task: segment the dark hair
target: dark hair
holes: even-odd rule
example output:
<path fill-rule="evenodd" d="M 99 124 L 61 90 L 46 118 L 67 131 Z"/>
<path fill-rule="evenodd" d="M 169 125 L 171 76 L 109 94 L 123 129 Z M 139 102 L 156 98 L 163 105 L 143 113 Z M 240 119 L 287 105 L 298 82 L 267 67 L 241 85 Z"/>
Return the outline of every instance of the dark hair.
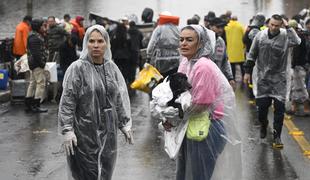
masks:
<path fill-rule="evenodd" d="M 211 11 L 210 10 L 206 16 L 204 16 L 204 21 L 209 21 L 216 17 L 215 12 Z"/>
<path fill-rule="evenodd" d="M 35 19 L 31 21 L 31 26 L 32 30 L 38 32 L 43 24 L 43 20 L 41 19 Z"/>
<path fill-rule="evenodd" d="M 194 18 L 191 18 L 187 20 L 187 25 L 189 25 L 193 24 L 198 25 L 199 23 L 198 19 Z"/>
<path fill-rule="evenodd" d="M 297 23 L 300 23 L 301 18 L 302 19 L 301 15 L 297 14 L 298 15 L 295 15 L 291 18 L 297 21 Z"/>
<path fill-rule="evenodd" d="M 211 23 L 208 25 L 212 26 L 221 27 L 225 27 L 227 24 L 223 19 L 216 17 L 208 23 Z"/>
<path fill-rule="evenodd" d="M 283 18 L 285 17 L 282 17 L 282 16 L 278 14 L 275 14 L 270 17 L 272 18 L 279 21 L 283 22 Z"/>
<path fill-rule="evenodd" d="M 310 24 L 310 18 L 306 20 L 305 25 Z"/>
<path fill-rule="evenodd" d="M 23 19 L 23 21 L 27 21 L 31 22 L 32 20 L 32 16 L 28 15 L 26 15 Z"/>
<path fill-rule="evenodd" d="M 188 19 L 187 20 L 187 25 L 194 24 L 192 22 L 192 18 Z"/>
<path fill-rule="evenodd" d="M 69 14 L 65 14 L 64 17 L 64 19 L 69 18 L 70 19 L 71 18 Z"/>
<path fill-rule="evenodd" d="M 49 16 L 48 19 L 53 18 L 51 19 L 55 20 L 55 16 Z"/>
<path fill-rule="evenodd" d="M 145 8 L 142 13 L 142 17 L 141 15 L 142 21 L 144 21 L 145 23 L 149 23 L 153 21 L 153 15 L 154 13 L 152 9 L 150 8 Z"/>
<path fill-rule="evenodd" d="M 133 21 L 130 21 L 129 24 L 130 27 L 135 27 L 136 25 L 137 24 Z"/>
<path fill-rule="evenodd" d="M 192 18 L 192 24 L 194 24 L 198 25 L 199 23 L 198 19 L 194 18 Z"/>

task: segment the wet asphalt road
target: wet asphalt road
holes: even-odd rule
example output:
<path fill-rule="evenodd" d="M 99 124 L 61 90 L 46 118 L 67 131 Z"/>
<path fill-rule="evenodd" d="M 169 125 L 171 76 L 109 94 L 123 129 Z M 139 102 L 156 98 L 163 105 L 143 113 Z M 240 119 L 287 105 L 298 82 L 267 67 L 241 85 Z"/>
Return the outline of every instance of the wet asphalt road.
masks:
<path fill-rule="evenodd" d="M 9 103 L 0 105 L 0 180 L 59 180 L 66 179 L 66 165 L 64 153 L 60 152 L 61 137 L 57 132 L 57 104 L 43 104 L 50 109 L 48 113 L 38 114 L 28 114 L 24 112 L 23 105 L 16 105 L 12 106 Z M 255 107 L 249 104 L 246 96 L 244 90 L 238 88 L 236 92 L 237 100 L 237 111 L 240 133 L 242 140 L 243 180 L 308 180 L 310 176 L 310 160 L 303 156 L 300 149 L 284 127 L 282 138 L 286 148 L 282 150 L 274 150 L 271 146 L 271 132 L 266 139 L 262 141 L 259 137 L 259 127 L 255 117 Z M 150 118 L 148 106 L 148 95 L 138 92 L 135 96 L 131 98 L 132 105 L 133 127 L 135 138 L 135 145 L 131 145 L 125 144 L 122 134 L 119 132 L 118 153 L 118 157 L 113 179 L 118 180 L 173 180 L 175 177 L 175 161 L 169 160 L 163 149 L 163 143 L 161 133 L 157 128 L 157 122 Z M 304 125 L 309 126 L 310 121 Z M 269 118 L 272 119 L 272 112 Z"/>

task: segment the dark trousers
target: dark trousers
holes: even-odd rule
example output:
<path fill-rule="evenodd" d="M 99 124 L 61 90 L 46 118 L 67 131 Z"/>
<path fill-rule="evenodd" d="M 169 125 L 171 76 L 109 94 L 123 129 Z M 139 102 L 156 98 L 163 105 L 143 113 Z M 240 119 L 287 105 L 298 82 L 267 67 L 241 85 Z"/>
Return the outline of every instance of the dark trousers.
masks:
<path fill-rule="evenodd" d="M 136 69 L 136 64 L 131 62 L 130 59 L 114 59 L 115 64 L 117 65 L 121 72 L 125 80 L 127 85 L 131 84 L 135 79 Z"/>
<path fill-rule="evenodd" d="M 225 130 L 223 124 L 220 120 L 211 120 L 211 124 L 209 129 L 209 133 L 206 139 L 200 142 L 196 141 L 190 140 L 185 137 L 182 144 L 177 161 L 177 180 L 185 180 L 189 179 L 198 180 L 210 180 L 212 176 L 216 163 L 218 157 L 221 153 L 225 147 L 226 141 L 221 135 L 226 135 Z"/>
<path fill-rule="evenodd" d="M 241 73 L 243 79 L 243 77 L 245 72 L 244 71 L 243 66 L 243 62 L 239 62 L 241 63 L 231 63 L 231 67 L 234 79 L 236 78 L 236 66 L 239 65 L 240 65 Z"/>
<path fill-rule="evenodd" d="M 274 119 L 273 123 L 274 133 L 274 138 L 282 136 L 281 135 L 281 133 L 283 124 L 285 109 L 285 103 L 276 99 L 276 98 L 269 97 L 265 97 L 263 98 L 258 98 L 256 99 L 256 103 L 258 111 L 258 119 L 261 123 L 263 126 L 268 124 L 268 120 L 267 118 L 268 114 L 268 110 L 273 100 L 274 108 Z"/>

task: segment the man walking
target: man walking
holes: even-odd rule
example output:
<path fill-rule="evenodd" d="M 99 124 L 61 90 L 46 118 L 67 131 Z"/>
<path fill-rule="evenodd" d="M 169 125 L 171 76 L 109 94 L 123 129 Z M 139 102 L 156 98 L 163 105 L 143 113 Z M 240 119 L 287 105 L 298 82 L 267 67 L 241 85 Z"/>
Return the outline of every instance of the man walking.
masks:
<path fill-rule="evenodd" d="M 229 82 L 231 86 L 235 89 L 235 85 L 234 76 L 233 77 L 231 66 L 228 60 L 226 50 L 226 46 L 224 41 L 222 37 L 220 36 L 222 36 L 224 32 L 224 28 L 226 24 L 226 22 L 220 18 L 217 17 L 212 20 L 209 23 L 210 30 L 214 31 L 216 35 L 216 39 L 215 50 L 211 57 L 211 60 L 218 66 L 225 76 Z"/>
<path fill-rule="evenodd" d="M 301 40 L 297 35 L 293 28 L 289 28 L 287 21 L 282 19 L 280 15 L 275 14 L 271 18 L 267 29 L 259 32 L 254 38 L 247 60 L 244 65 L 245 69 L 244 82 L 249 84 L 250 80 L 250 75 L 256 62 L 257 74 L 253 75 L 254 87 L 257 91 L 256 98 L 256 102 L 258 109 L 258 119 L 261 124 L 260 137 L 265 138 L 267 133 L 268 121 L 267 117 L 268 113 L 268 109 L 273 101 L 274 109 L 273 136 L 273 148 L 283 148 L 283 145 L 281 141 L 281 134 L 284 118 L 286 93 L 287 87 L 287 78 L 286 73 L 288 64 L 287 63 L 288 48 L 300 44 Z M 284 26 L 284 30 L 280 28 Z"/>

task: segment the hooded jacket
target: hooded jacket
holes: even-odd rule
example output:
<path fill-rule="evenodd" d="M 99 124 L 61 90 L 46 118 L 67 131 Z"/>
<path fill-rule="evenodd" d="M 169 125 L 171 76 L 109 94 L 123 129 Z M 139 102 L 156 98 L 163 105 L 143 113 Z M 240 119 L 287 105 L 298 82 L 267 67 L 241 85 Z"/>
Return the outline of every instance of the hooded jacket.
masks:
<path fill-rule="evenodd" d="M 301 41 L 294 29 L 290 28 L 288 30 L 280 29 L 280 33 L 276 36 L 270 39 L 268 36 L 268 29 L 259 32 L 255 37 L 253 42 L 248 56 L 244 66 L 247 73 L 250 73 L 255 63 L 257 71 L 253 74 L 253 81 L 254 91 L 257 91 L 256 98 L 268 97 L 272 97 L 284 102 L 286 98 L 287 84 L 287 78 L 288 48 L 300 44 Z"/>
<path fill-rule="evenodd" d="M 95 25 L 87 29 L 83 44 L 83 50 L 81 54 L 80 59 L 72 63 L 67 70 L 63 82 L 63 92 L 59 106 L 59 112 L 58 117 L 61 133 L 72 131 L 76 134 L 77 140 L 77 145 L 74 150 L 76 155 L 68 157 L 68 162 L 72 175 L 75 180 L 111 180 L 117 154 L 117 133 L 118 129 L 123 127 L 131 129 L 130 107 L 130 103 L 128 95 L 126 83 L 121 73 L 118 68 L 111 59 L 110 43 L 108 35 L 103 26 Z M 100 65 L 95 65 L 92 61 L 88 53 L 87 45 L 90 34 L 93 30 L 98 30 L 103 35 L 107 45 L 104 56 L 104 63 Z"/>

